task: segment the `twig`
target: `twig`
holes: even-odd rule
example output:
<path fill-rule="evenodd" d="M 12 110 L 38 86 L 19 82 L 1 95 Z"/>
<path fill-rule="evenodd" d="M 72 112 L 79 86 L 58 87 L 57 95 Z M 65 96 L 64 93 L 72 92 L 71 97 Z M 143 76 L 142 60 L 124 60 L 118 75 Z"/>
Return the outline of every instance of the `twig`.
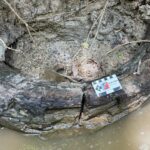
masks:
<path fill-rule="evenodd" d="M 101 15 L 101 12 L 98 17 L 94 22 L 88 34 L 86 41 L 86 43 L 88 43 L 90 35 L 91 32 L 99 19 Z"/>
<path fill-rule="evenodd" d="M 10 48 L 12 47 L 8 47 L 2 39 L 0 39 L 1 43 L 3 44 L 4 48 L 15 51 L 16 52 L 23 52 L 21 50 Z"/>
<path fill-rule="evenodd" d="M 97 29 L 97 31 L 95 35 L 93 41 L 92 39 L 92 43 L 90 47 L 91 49 L 92 47 L 94 42 L 99 32 L 99 30 L 101 26 L 105 13 L 106 10 L 108 5 L 109 0 L 107 0 L 103 9 L 100 15 L 100 18 L 99 23 Z"/>
<path fill-rule="evenodd" d="M 150 40 L 140 40 L 136 41 L 133 41 L 122 44 L 117 46 L 110 51 L 105 54 L 104 56 L 106 56 L 115 51 L 124 46 L 131 44 L 144 43 L 142 42 L 146 43 L 150 43 Z"/>
<path fill-rule="evenodd" d="M 53 73 L 67 79 L 75 83 L 77 83 L 77 81 L 73 79 L 69 76 L 59 73 L 54 70 L 52 70 Z"/>
<path fill-rule="evenodd" d="M 73 79 L 69 76 L 62 74 L 61 74 L 57 72 L 56 71 L 57 74 L 71 81 L 75 83 L 77 83 L 77 81 Z"/>
<path fill-rule="evenodd" d="M 102 13 L 101 11 L 98 17 L 94 22 L 89 32 L 85 43 L 89 44 L 88 43 L 89 39 L 91 31 L 92 31 L 98 20 L 99 20 L 99 22 L 98 26 L 97 31 L 94 38 L 92 43 L 90 47 L 91 48 L 96 37 L 97 37 L 99 30 L 100 27 L 105 13 L 106 8 L 107 10 L 108 1 L 109 0 L 107 0 L 105 5 L 102 11 Z M 77 52 L 73 57 L 72 59 L 74 60 L 78 54 L 79 54 L 82 49 L 83 51 L 83 48 L 80 48 Z"/>
<path fill-rule="evenodd" d="M 34 41 L 30 31 L 29 26 L 26 21 L 19 16 L 19 15 L 11 5 L 7 0 L 3 0 L 11 10 L 17 17 L 25 26 L 27 30 L 32 41 Z M 30 28 L 31 28 L 31 27 L 30 26 Z"/>

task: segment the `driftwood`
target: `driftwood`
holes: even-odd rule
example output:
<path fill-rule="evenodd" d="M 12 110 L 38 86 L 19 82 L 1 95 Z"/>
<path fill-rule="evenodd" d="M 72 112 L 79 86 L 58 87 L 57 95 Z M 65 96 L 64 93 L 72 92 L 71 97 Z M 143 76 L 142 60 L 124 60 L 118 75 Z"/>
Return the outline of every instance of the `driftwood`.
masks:
<path fill-rule="evenodd" d="M 0 63 L 0 124 L 7 127 L 20 131 L 27 133 L 39 133 L 53 131 L 60 129 L 64 129 L 80 127 L 91 128 L 100 128 L 115 121 L 131 112 L 141 106 L 145 101 L 149 99 L 150 95 L 149 93 L 150 89 L 149 82 L 149 76 L 145 77 L 146 73 L 150 73 L 150 70 L 148 66 L 149 62 L 148 56 L 141 62 L 146 65 L 142 67 L 142 71 L 140 75 L 133 74 L 133 70 L 136 70 L 139 60 L 143 58 L 145 53 L 148 52 L 149 46 L 148 44 L 144 44 L 140 49 L 137 53 L 137 57 L 133 58 L 134 59 L 123 66 L 123 67 L 115 72 L 119 75 L 120 81 L 123 87 L 123 90 L 108 96 L 104 97 L 97 97 L 92 87 L 91 82 L 87 82 L 86 84 L 64 83 L 60 83 L 58 84 L 53 82 L 41 81 L 34 78 L 30 78 L 20 74 L 17 70 L 12 69 L 3 63 Z M 141 52 L 141 48 L 144 50 Z"/>

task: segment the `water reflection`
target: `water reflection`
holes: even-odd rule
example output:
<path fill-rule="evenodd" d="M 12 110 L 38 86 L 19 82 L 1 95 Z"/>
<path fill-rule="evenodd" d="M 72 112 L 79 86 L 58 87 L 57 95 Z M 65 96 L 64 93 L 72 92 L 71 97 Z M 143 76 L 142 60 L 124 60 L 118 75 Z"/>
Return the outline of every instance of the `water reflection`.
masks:
<path fill-rule="evenodd" d="M 56 133 L 55 136 L 39 137 L 41 138 L 37 137 L 31 136 L 33 137 L 23 135 L 6 129 L 0 130 L 0 150 L 150 150 L 150 119 L 149 115 L 150 109 L 150 104 L 147 104 L 141 109 L 133 113 L 129 116 L 114 124 L 105 128 L 102 130 L 97 132 L 87 133 L 81 132 L 81 135 L 72 135 L 72 131 L 68 131 L 68 135 L 64 137 L 64 133 Z"/>

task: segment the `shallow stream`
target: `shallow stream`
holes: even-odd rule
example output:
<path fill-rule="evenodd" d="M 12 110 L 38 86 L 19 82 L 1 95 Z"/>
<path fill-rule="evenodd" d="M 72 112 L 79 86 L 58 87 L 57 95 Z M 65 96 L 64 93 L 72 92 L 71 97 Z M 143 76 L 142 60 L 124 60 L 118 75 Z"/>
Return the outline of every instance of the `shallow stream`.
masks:
<path fill-rule="evenodd" d="M 150 103 L 149 103 L 135 112 L 121 120 L 117 122 L 112 125 L 108 126 L 103 129 L 99 131 L 89 133 L 85 132 L 75 135 L 71 131 L 67 131 L 70 133 L 55 133 L 51 135 L 44 137 L 30 136 L 24 135 L 14 131 L 11 131 L 7 129 L 1 129 L 0 132 L 0 150 L 150 150 L 150 114 L 149 116 L 150 110 Z"/>

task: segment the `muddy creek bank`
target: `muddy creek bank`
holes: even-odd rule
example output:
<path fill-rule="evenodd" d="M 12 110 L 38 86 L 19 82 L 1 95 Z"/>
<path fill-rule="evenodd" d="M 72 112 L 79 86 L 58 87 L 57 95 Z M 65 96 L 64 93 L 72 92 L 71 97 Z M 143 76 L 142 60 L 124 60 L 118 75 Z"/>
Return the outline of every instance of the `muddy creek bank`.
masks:
<path fill-rule="evenodd" d="M 150 47 L 149 41 L 140 41 L 150 39 L 149 26 L 149 1 L 124 1 L 114 0 L 110 2 L 98 1 L 90 1 L 86 0 L 82 3 L 76 0 L 68 1 L 53 0 L 49 1 L 7 1 L 5 0 L 0 2 L 0 12 L 1 18 L 0 22 L 1 28 L 0 32 L 1 44 L 0 50 L 5 51 L 5 61 L 0 63 L 0 125 L 22 132 L 36 134 L 51 132 L 58 130 L 74 128 L 77 129 L 96 129 L 101 128 L 114 122 L 140 107 L 145 101 L 149 100 L 150 82 L 150 61 L 149 57 Z M 107 97 L 97 97 L 91 85 L 91 81 L 100 78 L 104 77 L 113 73 L 117 74 L 124 90 Z M 13 49 L 6 48 L 6 44 Z M 19 50 L 21 51 L 14 51 L 14 49 Z M 22 18 L 21 20 L 18 15 Z"/>

